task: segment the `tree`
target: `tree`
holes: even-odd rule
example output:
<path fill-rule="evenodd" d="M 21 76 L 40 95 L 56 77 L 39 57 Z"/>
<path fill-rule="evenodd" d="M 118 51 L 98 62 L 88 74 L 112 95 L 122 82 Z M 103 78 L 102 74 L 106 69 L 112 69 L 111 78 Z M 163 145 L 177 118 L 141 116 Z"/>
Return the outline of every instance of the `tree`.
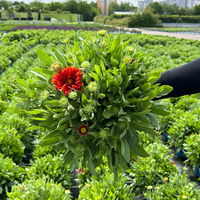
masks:
<path fill-rule="evenodd" d="M 136 11 L 137 9 L 136 7 L 129 3 L 123 3 L 123 2 L 120 4 L 118 4 L 114 2 L 110 4 L 108 10 L 109 15 L 113 14 L 115 11 L 128 11 L 126 12 L 131 11 Z"/>
<path fill-rule="evenodd" d="M 44 8 L 45 3 L 44 5 L 44 3 L 37 1 L 33 1 L 35 2 L 31 2 L 29 5 L 29 7 L 30 11 L 34 12 L 38 12 L 39 10 L 43 10 Z"/>
<path fill-rule="evenodd" d="M 162 4 L 161 4 L 158 2 L 152 2 L 154 3 L 150 3 L 148 7 L 152 9 L 153 13 L 158 14 L 163 14 L 164 10 L 163 12 L 163 8 Z"/>
<path fill-rule="evenodd" d="M 63 10 L 63 4 L 60 2 L 50 2 L 52 3 L 48 3 L 46 7 L 48 9 L 46 10 L 52 11 Z"/>
<path fill-rule="evenodd" d="M 92 21 L 94 17 L 98 14 L 98 10 L 94 7 L 93 8 L 92 4 L 89 4 L 85 1 L 80 1 L 78 7 L 78 13 L 82 15 L 83 17 L 83 21 Z"/>
<path fill-rule="evenodd" d="M 108 11 L 109 16 L 110 15 L 114 13 L 115 11 L 119 11 L 119 6 L 116 2 L 112 2 L 109 6 Z"/>
<path fill-rule="evenodd" d="M 128 26 L 129 27 L 153 27 L 160 23 L 160 21 L 157 16 L 156 16 L 152 13 L 150 9 L 144 9 L 146 10 L 142 13 L 132 16 L 129 21 Z"/>
<path fill-rule="evenodd" d="M 138 9 L 131 4 L 126 2 L 125 3 L 121 2 L 121 4 L 119 6 L 119 11 L 136 11 L 134 10 Z"/>
<path fill-rule="evenodd" d="M 194 5 L 193 11 L 194 15 L 200 15 L 200 5 L 196 5 L 195 7 Z"/>
<path fill-rule="evenodd" d="M 79 3 L 77 1 L 73 0 L 70 0 L 64 3 L 63 4 L 63 10 L 66 11 L 70 11 L 72 13 L 78 13 L 79 12 L 78 5 Z"/>
<path fill-rule="evenodd" d="M 3 8 L 6 10 L 7 9 L 11 6 L 11 3 L 8 1 L 4 0 L 0 0 L 0 9 Z"/>

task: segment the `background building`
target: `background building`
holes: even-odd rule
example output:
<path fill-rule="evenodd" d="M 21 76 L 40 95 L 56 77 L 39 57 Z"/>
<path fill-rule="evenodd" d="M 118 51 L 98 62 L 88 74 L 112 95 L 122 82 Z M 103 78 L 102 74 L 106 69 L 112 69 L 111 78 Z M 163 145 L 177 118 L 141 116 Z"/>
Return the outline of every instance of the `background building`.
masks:
<path fill-rule="evenodd" d="M 97 0 L 96 2 L 98 7 L 100 8 L 103 15 L 108 15 L 108 8 L 110 4 L 114 2 L 117 3 L 117 0 Z"/>

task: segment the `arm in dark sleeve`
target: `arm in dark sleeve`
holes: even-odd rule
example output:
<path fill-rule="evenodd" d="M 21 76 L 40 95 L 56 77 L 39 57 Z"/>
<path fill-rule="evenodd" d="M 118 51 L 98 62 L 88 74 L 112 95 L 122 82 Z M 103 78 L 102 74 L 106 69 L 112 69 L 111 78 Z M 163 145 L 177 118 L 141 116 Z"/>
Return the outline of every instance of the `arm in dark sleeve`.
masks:
<path fill-rule="evenodd" d="M 160 98 L 177 97 L 189 94 L 199 93 L 200 91 L 200 58 L 197 59 L 188 63 L 184 65 L 165 72 L 164 72 L 156 83 L 158 83 L 161 85 L 168 85 L 173 87 L 173 90 L 167 95 Z"/>

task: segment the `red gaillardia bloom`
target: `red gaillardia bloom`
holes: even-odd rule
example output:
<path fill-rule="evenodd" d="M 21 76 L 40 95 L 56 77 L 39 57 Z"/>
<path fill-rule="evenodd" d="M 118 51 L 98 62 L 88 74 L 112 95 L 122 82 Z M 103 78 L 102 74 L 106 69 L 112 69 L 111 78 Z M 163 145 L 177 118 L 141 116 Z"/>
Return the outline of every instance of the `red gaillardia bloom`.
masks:
<path fill-rule="evenodd" d="M 54 74 L 52 78 L 52 82 L 54 83 L 54 86 L 56 90 L 61 90 L 65 96 L 66 95 L 72 90 L 76 90 L 80 91 L 82 90 L 81 86 L 84 84 L 81 81 L 82 77 L 82 73 L 78 68 L 69 66 L 60 70 L 55 74 Z"/>
<path fill-rule="evenodd" d="M 79 126 L 77 130 L 80 135 L 87 135 L 89 130 L 89 129 L 88 125 L 83 125 Z"/>

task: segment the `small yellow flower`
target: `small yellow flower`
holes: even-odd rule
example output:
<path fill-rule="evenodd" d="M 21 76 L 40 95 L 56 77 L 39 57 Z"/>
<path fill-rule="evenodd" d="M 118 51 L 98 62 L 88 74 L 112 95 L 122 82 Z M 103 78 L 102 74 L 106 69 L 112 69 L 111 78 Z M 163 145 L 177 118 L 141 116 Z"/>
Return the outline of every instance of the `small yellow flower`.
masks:
<path fill-rule="evenodd" d="M 184 199 L 185 199 L 189 198 L 185 195 L 180 196 Z"/>
<path fill-rule="evenodd" d="M 168 177 L 164 177 L 163 180 L 164 181 L 168 181 L 169 180 Z"/>
<path fill-rule="evenodd" d="M 63 68 L 61 64 L 59 63 L 54 63 L 51 65 L 51 69 L 52 69 L 57 72 L 58 71 Z"/>
<path fill-rule="evenodd" d="M 148 190 L 154 189 L 152 188 L 154 187 L 150 185 L 146 187 Z"/>

